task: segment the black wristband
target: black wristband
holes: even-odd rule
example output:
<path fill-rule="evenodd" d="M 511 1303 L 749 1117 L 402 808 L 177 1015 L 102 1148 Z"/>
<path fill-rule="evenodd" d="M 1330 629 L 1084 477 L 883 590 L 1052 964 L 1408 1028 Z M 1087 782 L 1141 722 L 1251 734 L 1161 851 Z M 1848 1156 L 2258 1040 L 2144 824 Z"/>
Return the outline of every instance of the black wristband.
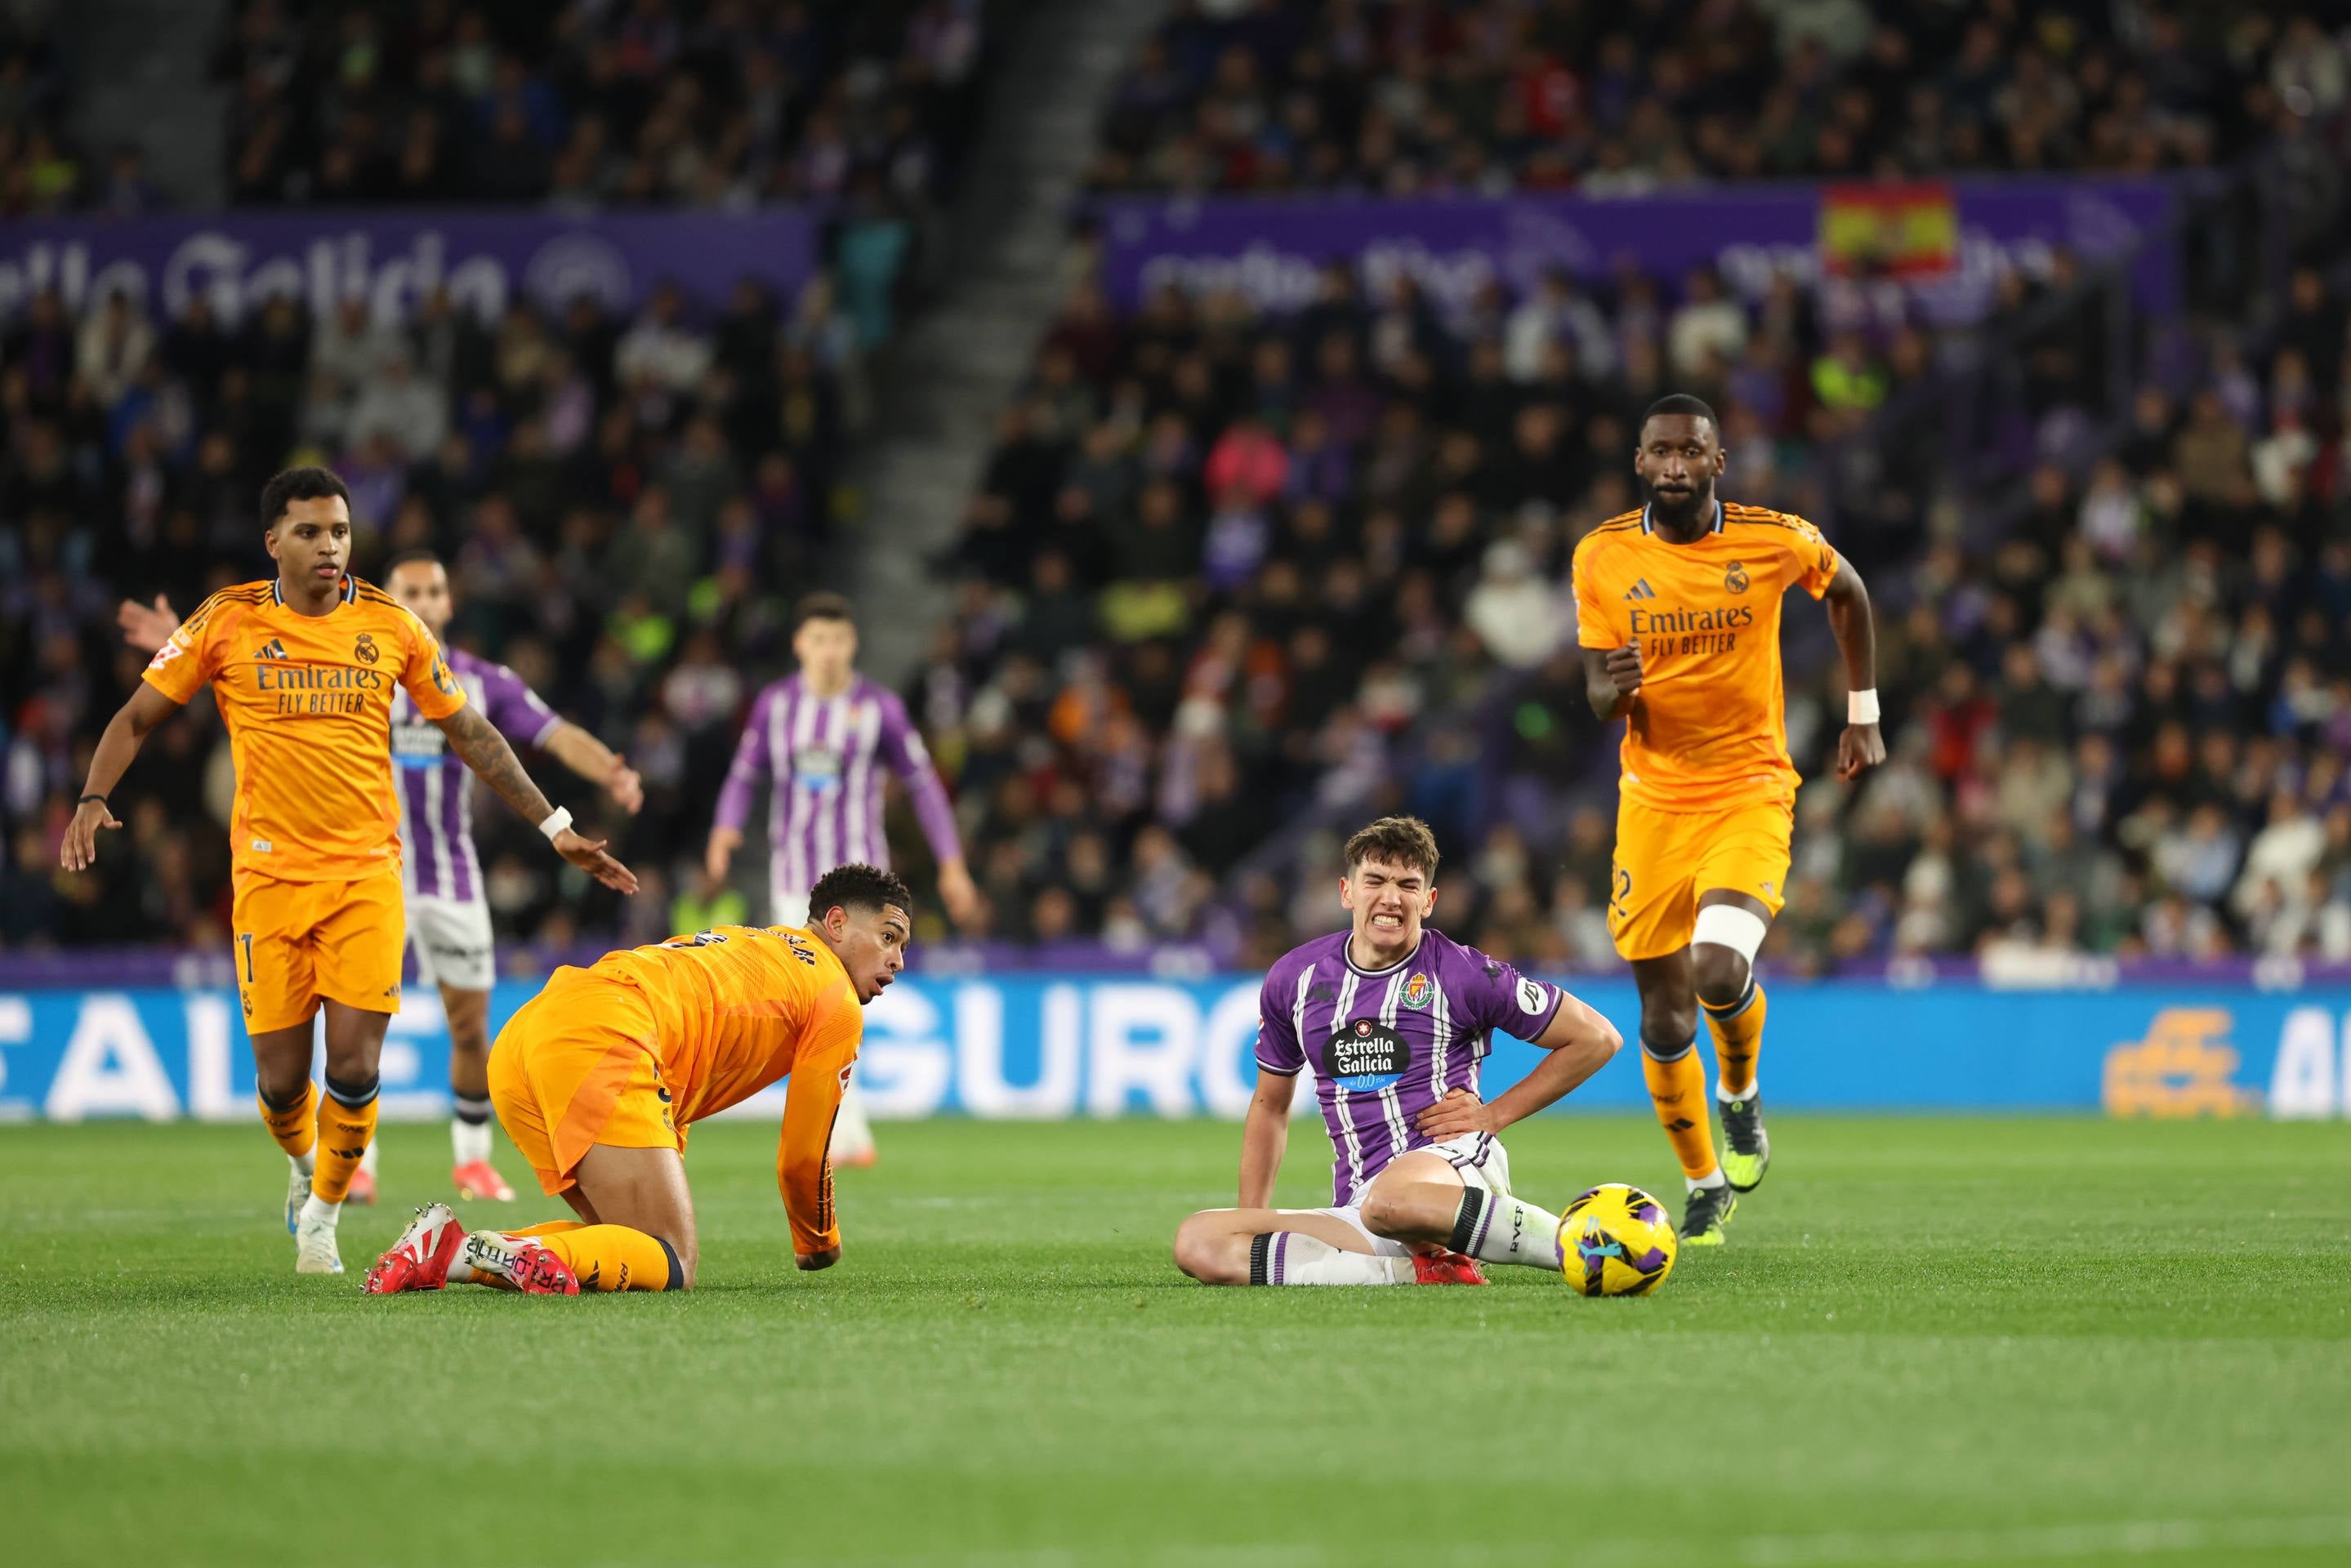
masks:
<path fill-rule="evenodd" d="M 103 805 L 109 804 L 107 795 L 100 794 L 87 794 L 78 798 L 77 805 L 89 803 L 94 801 Z"/>

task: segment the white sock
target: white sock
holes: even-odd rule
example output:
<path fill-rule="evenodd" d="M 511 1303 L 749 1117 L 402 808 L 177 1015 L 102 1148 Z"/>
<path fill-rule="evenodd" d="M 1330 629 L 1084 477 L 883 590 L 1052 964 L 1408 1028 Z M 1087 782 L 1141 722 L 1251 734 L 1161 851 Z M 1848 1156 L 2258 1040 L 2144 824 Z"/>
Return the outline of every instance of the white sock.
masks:
<path fill-rule="evenodd" d="M 372 1177 L 376 1174 L 378 1152 L 381 1139 L 371 1138 L 362 1157 L 359 1168 Z"/>
<path fill-rule="evenodd" d="M 1760 1091 L 1760 1078 L 1742 1090 L 1735 1093 L 1726 1090 L 1719 1082 L 1715 1093 L 1719 1103 L 1729 1104 L 1756 1096 Z"/>
<path fill-rule="evenodd" d="M 327 1202 L 313 1193 L 306 1201 L 300 1215 L 300 1223 L 323 1223 L 330 1227 L 338 1225 L 341 1202 Z"/>
<path fill-rule="evenodd" d="M 862 1093 L 853 1079 L 844 1089 L 834 1124 L 830 1148 L 831 1158 L 838 1160 L 859 1157 L 873 1149 L 874 1139 L 870 1120 L 863 1104 Z"/>
<path fill-rule="evenodd" d="M 1720 1188 L 1726 1185 L 1726 1179 L 1719 1165 L 1707 1175 L 1699 1178 L 1686 1178 L 1686 1189 L 1692 1191 L 1703 1188 Z"/>
<path fill-rule="evenodd" d="M 316 1152 L 314 1144 L 313 1148 L 299 1155 L 288 1157 L 293 1167 L 306 1177 L 314 1176 L 316 1168 Z"/>
<path fill-rule="evenodd" d="M 1557 1272 L 1562 1265 L 1558 1239 L 1560 1218 L 1521 1199 L 1468 1186 L 1448 1247 L 1483 1262 L 1529 1266 Z"/>
<path fill-rule="evenodd" d="M 1280 1285 L 1383 1285 L 1413 1283 L 1416 1277 L 1413 1259 L 1347 1251 L 1311 1236 L 1296 1232 L 1271 1232 L 1252 1239 L 1250 1283 Z"/>
<path fill-rule="evenodd" d="M 461 1096 L 455 1097 L 456 1111 L 451 1124 L 453 1163 L 459 1167 L 489 1159 L 492 1141 L 489 1121 L 491 1105 L 487 1097 L 475 1098 Z"/>

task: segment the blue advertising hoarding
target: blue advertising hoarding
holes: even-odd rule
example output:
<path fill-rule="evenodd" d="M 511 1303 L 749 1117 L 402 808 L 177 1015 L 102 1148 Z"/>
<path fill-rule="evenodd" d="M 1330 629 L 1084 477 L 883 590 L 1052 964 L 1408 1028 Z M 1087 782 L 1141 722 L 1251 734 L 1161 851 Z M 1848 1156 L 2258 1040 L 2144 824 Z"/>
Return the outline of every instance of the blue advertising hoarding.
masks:
<path fill-rule="evenodd" d="M 1827 1109 L 2105 1111 L 2116 1115 L 2351 1116 L 2351 985 L 2273 991 L 2240 981 L 2009 991 L 1974 981 L 1919 987 L 1877 981 L 1775 982 L 1763 1081 L 1775 1106 Z M 1021 974 L 967 978 L 910 975 L 871 1008 L 860 1075 L 876 1116 L 1005 1118 L 1240 1116 L 1252 1089 L 1258 981 L 1239 974 L 1192 981 L 1087 975 Z M 233 990 L 155 988 L 0 991 L 0 1118 L 76 1120 L 98 1116 L 241 1120 L 252 1116 L 254 1072 Z M 388 1038 L 382 1068 L 386 1116 L 444 1115 L 448 1092 L 446 1030 L 431 993 L 413 987 Z M 1648 1100 L 1630 1047 L 1569 1101 L 1569 1109 L 1646 1110 Z M 1629 981 L 1575 981 L 1572 988 L 1632 1033 L 1638 1009 Z M 1483 1083 L 1489 1096 L 1519 1079 L 1536 1054 L 1523 1044 L 1499 1038 Z M 536 992 L 531 981 L 505 981 L 493 994 L 494 1029 Z M 772 1115 L 780 1090 L 743 1109 Z"/>

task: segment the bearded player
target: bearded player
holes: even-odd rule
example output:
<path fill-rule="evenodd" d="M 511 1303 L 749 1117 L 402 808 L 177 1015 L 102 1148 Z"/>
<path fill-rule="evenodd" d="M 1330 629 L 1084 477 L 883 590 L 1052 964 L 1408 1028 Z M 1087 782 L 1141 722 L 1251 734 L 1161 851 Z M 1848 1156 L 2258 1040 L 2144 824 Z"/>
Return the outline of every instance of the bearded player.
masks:
<path fill-rule="evenodd" d="M 805 929 L 726 927 L 607 956 L 589 969 L 561 968 L 502 1030 L 491 1057 L 491 1094 L 500 1121 L 549 1195 L 562 1194 L 579 1218 L 507 1231 L 464 1231 L 445 1204 L 428 1205 L 368 1274 L 363 1290 L 378 1294 L 475 1283 L 533 1293 L 691 1289 L 698 1265 L 695 1219 L 683 1159 L 690 1125 L 789 1077 L 777 1171 L 799 1268 L 823 1270 L 841 1256 L 827 1149 L 832 1125 L 862 1041 L 862 1011 L 903 970 L 913 900 L 900 877 L 867 865 L 830 870 L 812 888 Z"/>
<path fill-rule="evenodd" d="M 1486 1283 L 1477 1261 L 1560 1270 L 1559 1217 L 1511 1196 L 1501 1129 L 1558 1101 L 1606 1063 L 1622 1044 L 1617 1030 L 1579 1000 L 1423 926 L 1437 906 L 1437 845 L 1426 824 L 1406 816 L 1376 820 L 1348 841 L 1340 893 L 1351 927 L 1293 950 L 1270 970 L 1260 996 L 1257 1088 L 1245 1118 L 1238 1208 L 1196 1212 L 1181 1223 L 1173 1244 L 1177 1267 L 1204 1283 L 1278 1285 Z M 1296 1077 L 1311 1059 L 1334 1155 L 1332 1206 L 1299 1211 L 1269 1207 L 1285 1150 Z M 1479 1071 L 1498 1028 L 1549 1052 L 1528 1076 L 1489 1104 L 1479 1096 Z"/>
<path fill-rule="evenodd" d="M 726 877 L 761 784 L 771 786 L 768 823 L 771 923 L 796 927 L 808 918 L 810 888 L 826 869 L 847 861 L 888 866 L 883 795 L 884 769 L 899 777 L 935 857 L 941 900 L 958 925 L 970 923 L 980 899 L 966 864 L 947 793 L 900 697 L 855 670 L 858 637 L 849 600 L 837 594 L 815 593 L 797 607 L 792 649 L 800 669 L 762 689 L 754 699 L 716 810 L 705 849 L 705 872 L 715 882 Z M 843 1165 L 871 1165 L 876 1150 L 862 1100 L 852 1085 L 842 1104 L 832 1155 Z"/>
<path fill-rule="evenodd" d="M 1656 1114 L 1683 1168 L 1689 1194 L 1679 1234 L 1686 1244 L 1719 1245 L 1740 1195 L 1760 1185 L 1771 1160 L 1756 1074 L 1767 1006 L 1752 962 L 1784 898 L 1798 774 L 1787 751 L 1780 641 L 1782 595 L 1792 584 L 1823 601 L 1848 676 L 1848 723 L 1839 738 L 1837 777 L 1849 781 L 1885 759 L 1874 670 L 1874 633 L 1865 585 L 1811 524 L 1797 516 L 1718 499 L 1725 459 L 1713 410 L 1697 398 L 1674 394 L 1647 410 L 1634 462 L 1648 504 L 1594 528 L 1575 548 L 1573 576 L 1590 703 L 1603 722 L 1626 719 L 1608 919 L 1616 950 L 1631 962 L 1640 994 L 1642 1064 Z M 1696 1043 L 1696 1014 L 1702 1006 L 1714 1044 L 1725 1154 L 1717 1161 Z"/>
<path fill-rule="evenodd" d="M 140 685 L 101 735 L 60 858 L 69 873 L 94 863 L 98 831 L 119 826 L 107 800 L 149 732 L 208 684 L 228 732 L 237 783 L 232 820 L 233 950 L 264 1120 L 292 1164 L 286 1221 L 295 1238 L 298 1273 L 342 1272 L 336 1233 L 342 1203 L 375 1130 L 381 1041 L 399 1004 L 404 925 L 398 809 L 385 741 L 395 690 L 404 692 L 463 761 L 549 838 L 556 851 L 610 887 L 633 893 L 637 881 L 626 868 L 571 830 L 569 812 L 553 809 L 443 659 L 436 639 L 407 607 L 347 572 L 352 531 L 346 486 L 325 468 L 297 468 L 273 477 L 261 494 L 264 542 L 279 576 L 214 593 L 159 648 Z M 312 1084 L 313 1021 L 325 1013 L 325 1100 Z"/>
<path fill-rule="evenodd" d="M 491 919 L 472 826 L 472 802 L 464 765 L 439 729 L 404 692 L 394 693 L 391 720 L 391 747 L 398 782 L 404 898 L 420 983 L 438 985 L 450 1039 L 452 1182 L 461 1199 L 511 1201 L 514 1192 L 493 1165 L 488 1091 L 488 1006 L 496 972 Z M 536 747 L 608 791 L 616 805 L 633 815 L 643 804 L 641 777 L 591 732 L 559 717 L 510 669 L 462 649 L 445 649 L 444 659 L 469 700 L 510 742 Z M 446 569 L 434 552 L 418 549 L 396 554 L 384 566 L 383 587 L 441 640 L 454 611 Z M 156 651 L 180 623 L 166 599 L 159 597 L 151 608 L 125 601 L 117 613 L 127 643 L 147 652 Z M 349 1200 L 372 1204 L 379 1142 L 372 1142 L 350 1189 Z"/>

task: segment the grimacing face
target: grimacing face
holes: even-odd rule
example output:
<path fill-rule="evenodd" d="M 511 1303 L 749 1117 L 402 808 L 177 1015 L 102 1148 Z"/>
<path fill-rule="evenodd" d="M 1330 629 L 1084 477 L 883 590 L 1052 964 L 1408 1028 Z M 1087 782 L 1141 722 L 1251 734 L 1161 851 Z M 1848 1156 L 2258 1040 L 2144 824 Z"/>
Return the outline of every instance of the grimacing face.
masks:
<path fill-rule="evenodd" d="M 387 576 L 386 588 L 397 600 L 414 613 L 436 639 L 442 637 L 452 614 L 451 592 L 446 571 L 441 562 L 414 560 L 401 564 Z"/>
<path fill-rule="evenodd" d="M 1367 856 L 1342 883 L 1342 904 L 1351 914 L 1354 938 L 1374 952 L 1400 956 L 1418 944 L 1423 922 L 1433 911 L 1437 896 L 1430 875 L 1418 867 Z"/>
<path fill-rule="evenodd" d="M 872 1002 L 904 968 L 906 948 L 912 932 L 909 912 L 893 904 L 877 909 L 858 909 L 834 904 L 817 922 L 854 986 L 862 1004 Z"/>

